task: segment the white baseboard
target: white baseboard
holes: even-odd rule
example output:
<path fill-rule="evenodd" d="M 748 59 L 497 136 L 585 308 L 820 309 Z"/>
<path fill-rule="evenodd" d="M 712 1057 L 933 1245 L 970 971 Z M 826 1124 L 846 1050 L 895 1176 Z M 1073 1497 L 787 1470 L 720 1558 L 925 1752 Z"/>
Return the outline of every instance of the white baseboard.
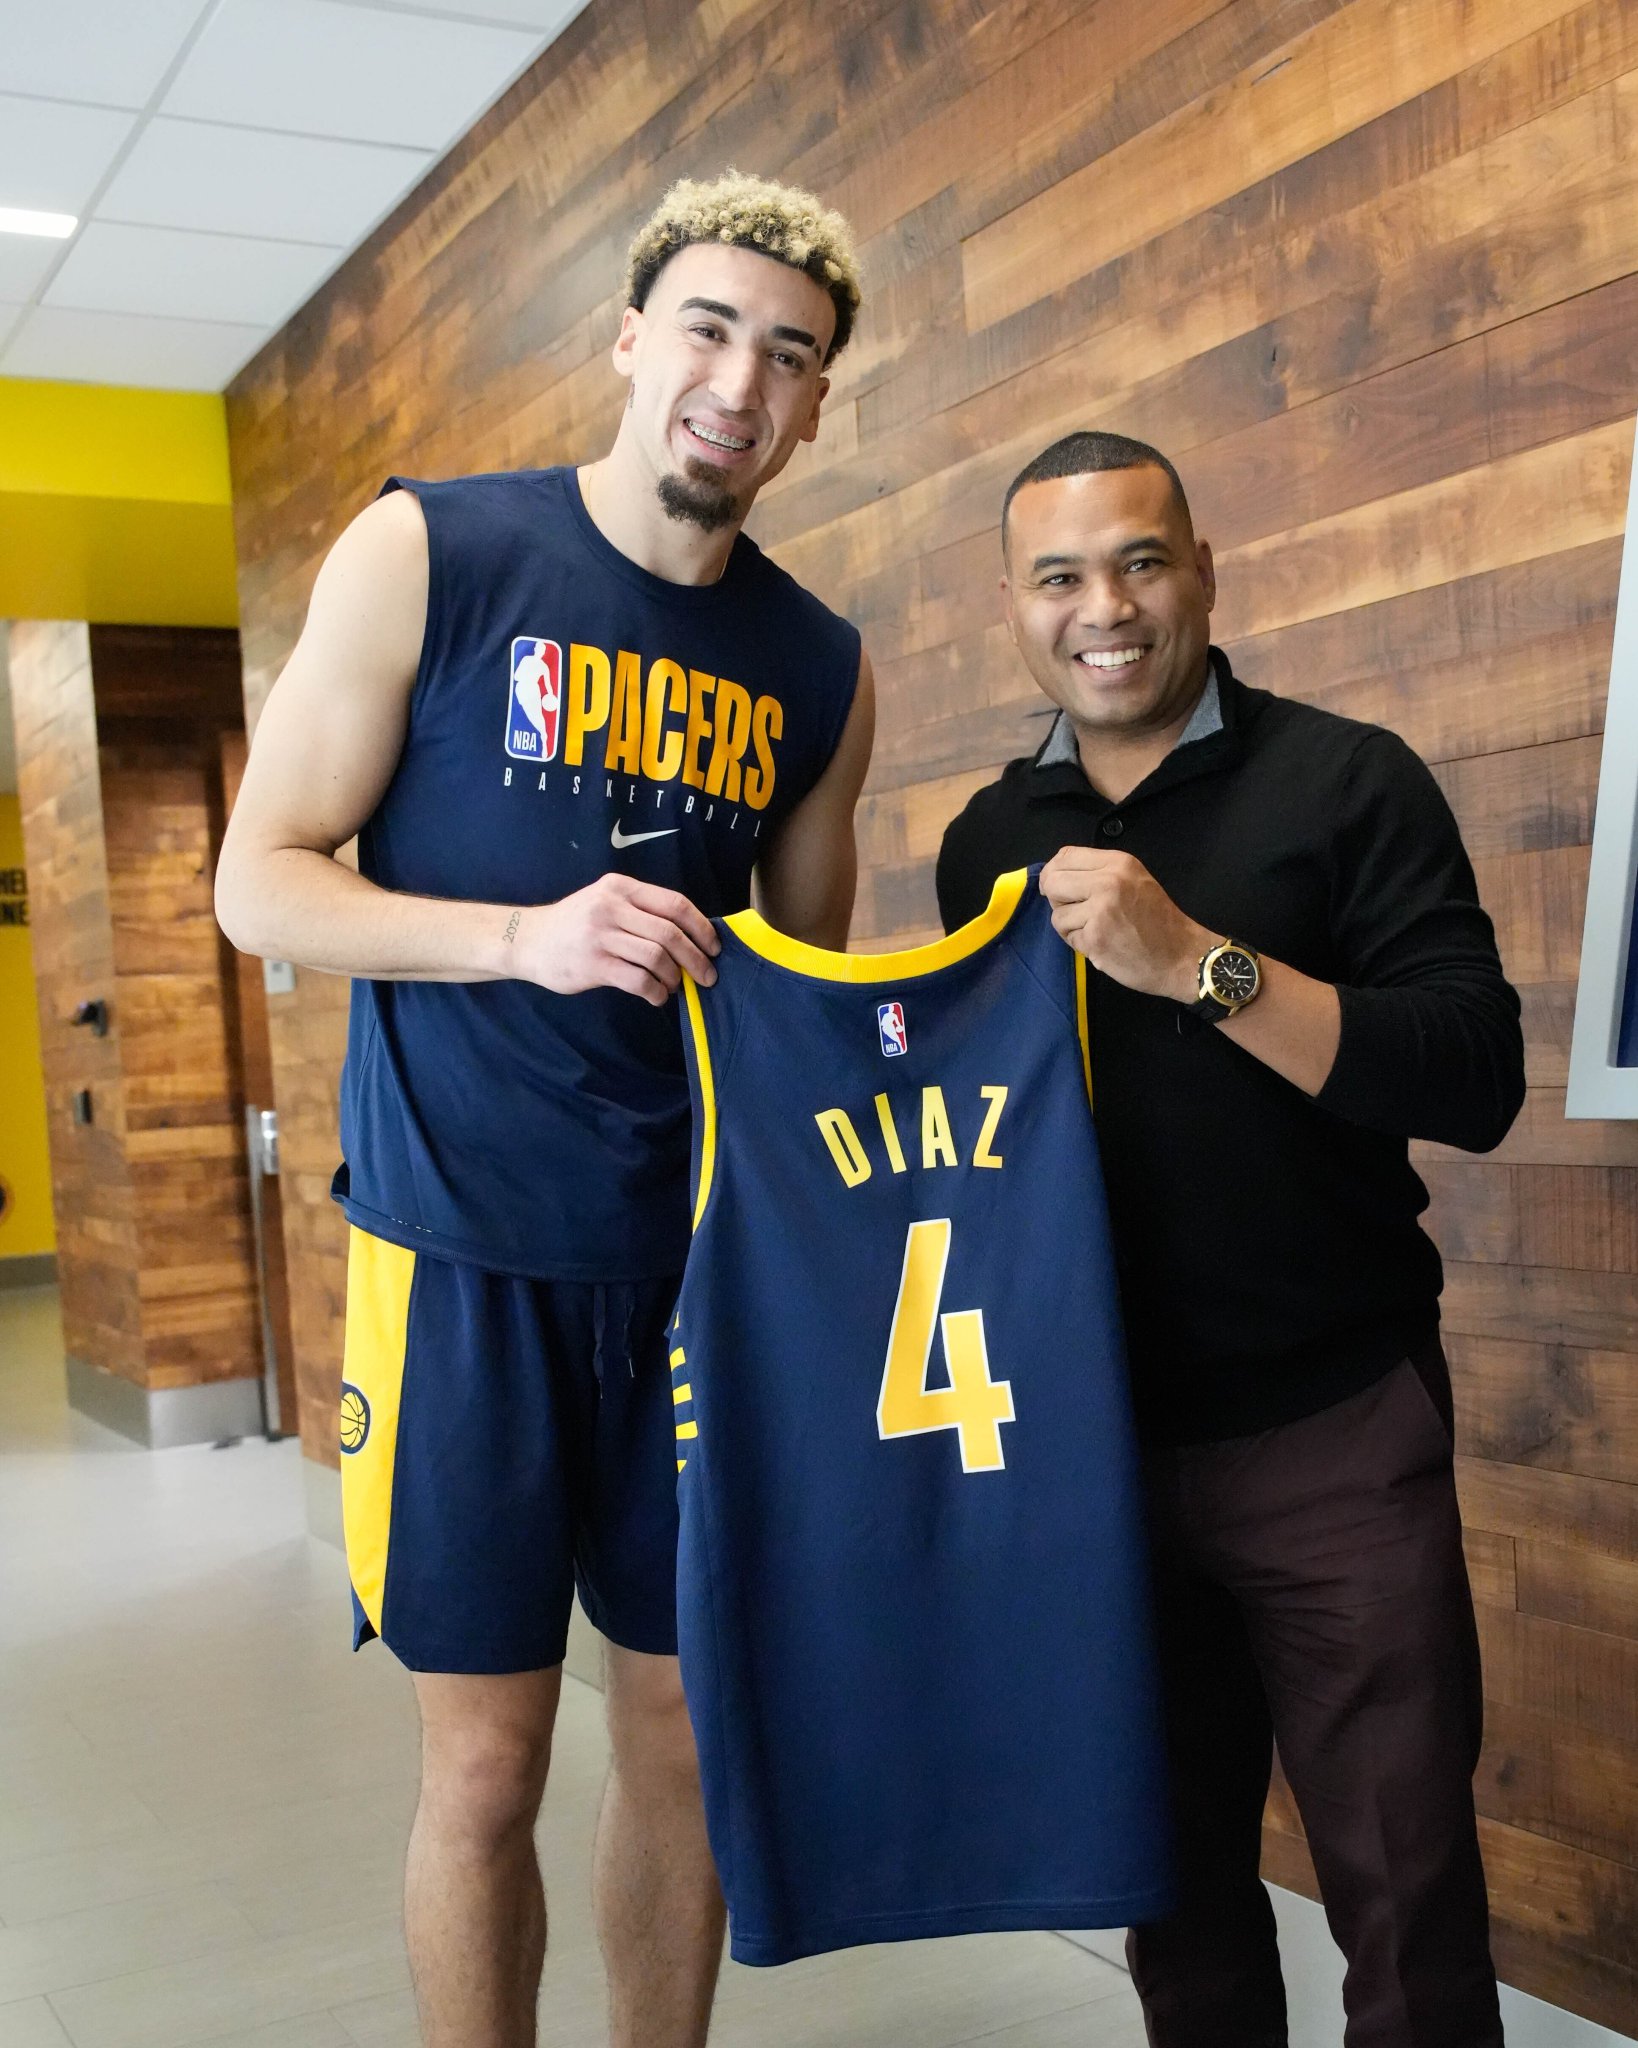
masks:
<path fill-rule="evenodd" d="M 256 1379 L 238 1378 L 185 1387 L 148 1390 L 71 1354 L 66 1359 L 68 1405 L 98 1423 L 150 1449 L 161 1450 L 262 1434 L 261 1383 Z"/>
<path fill-rule="evenodd" d="M 58 1273 L 57 1260 L 54 1253 L 28 1255 L 0 1255 L 0 1289 L 57 1285 Z"/>

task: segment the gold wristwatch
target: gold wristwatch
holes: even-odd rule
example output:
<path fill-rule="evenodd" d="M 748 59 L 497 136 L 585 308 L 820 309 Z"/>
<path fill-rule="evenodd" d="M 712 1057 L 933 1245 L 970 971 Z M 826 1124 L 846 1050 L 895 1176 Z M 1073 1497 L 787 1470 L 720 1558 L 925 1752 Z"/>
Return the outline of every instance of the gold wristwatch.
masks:
<path fill-rule="evenodd" d="M 1254 1000 L 1261 988 L 1261 963 L 1258 955 L 1248 947 L 1227 936 L 1201 956 L 1198 965 L 1198 998 L 1189 1013 L 1204 1022 L 1217 1023 L 1232 1017 Z"/>

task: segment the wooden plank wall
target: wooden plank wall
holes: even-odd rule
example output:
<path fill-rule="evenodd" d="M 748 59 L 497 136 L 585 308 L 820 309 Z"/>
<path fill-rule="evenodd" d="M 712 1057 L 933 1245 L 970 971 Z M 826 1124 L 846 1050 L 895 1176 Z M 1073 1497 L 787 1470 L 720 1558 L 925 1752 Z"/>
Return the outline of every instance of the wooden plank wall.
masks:
<path fill-rule="evenodd" d="M 230 1031 L 231 955 L 212 916 L 211 885 L 222 826 L 220 728 L 242 722 L 237 635 L 206 631 L 30 624 L 13 628 L 13 687 L 49 1112 L 68 1352 L 153 1390 L 260 1373 L 260 1334 L 236 1052 Z M 103 1040 L 66 1022 L 77 1002 L 93 996 L 108 1001 L 111 1029 Z M 87 1085 L 93 1092 L 93 1124 L 73 1123 L 72 1095 Z"/>
<path fill-rule="evenodd" d="M 1483 1162 L 1423 1147 L 1460 1406 L 1463 1492 L 1488 1663 L 1492 1734 L 1480 1783 L 1503 1969 L 1518 1984 L 1638 2035 L 1638 1132 L 1562 1119 L 1565 1064 L 1638 380 L 1638 3 L 1626 0 L 1087 0 L 595 0 L 549 54 L 241 378 L 230 396 L 248 703 L 253 715 L 293 640 L 321 552 L 390 469 L 429 474 L 589 457 L 608 441 L 621 395 L 606 366 L 624 240 L 666 180 L 736 162 L 811 183 L 852 214 L 864 242 L 867 302 L 820 435 L 759 507 L 752 531 L 864 628 L 881 679 L 881 737 L 862 816 L 861 942 L 925 934 L 935 924 L 930 864 L 947 817 L 1039 730 L 1037 702 L 996 621 L 997 502 L 1019 463 L 1064 429 L 1103 424 L 1157 440 L 1177 459 L 1220 560 L 1219 634 L 1248 680 L 1399 729 L 1434 765 L 1459 815 L 1527 1015 L 1531 1097 L 1513 1137 Z M 344 1011 L 337 983 L 305 975 L 274 1021 L 305 1443 L 330 1460 L 342 1286 L 342 1228 L 327 1200 Z M 1309 1883 L 1302 1844 L 1277 1801 L 1268 1838 L 1271 1872 Z"/>
<path fill-rule="evenodd" d="M 100 1039 L 68 1022 L 79 1001 L 113 995 L 114 942 L 102 814 L 89 634 L 83 623 L 15 622 L 11 627 L 10 660 L 21 815 L 28 872 L 65 1348 L 69 1355 L 145 1385 L 134 1188 L 125 1148 L 125 1089 L 117 1031 Z M 93 1122 L 75 1123 L 72 1098 L 83 1088 L 92 1092 Z"/>

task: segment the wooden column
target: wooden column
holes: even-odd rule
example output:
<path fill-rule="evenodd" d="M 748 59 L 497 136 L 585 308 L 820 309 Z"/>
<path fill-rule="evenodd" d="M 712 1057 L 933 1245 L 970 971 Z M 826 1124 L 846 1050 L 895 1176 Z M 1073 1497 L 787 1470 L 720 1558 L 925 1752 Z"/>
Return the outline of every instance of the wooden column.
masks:
<path fill-rule="evenodd" d="M 111 1375 L 149 1397 L 260 1379 L 262 1358 L 237 1057 L 228 1040 L 228 952 L 213 921 L 211 891 L 222 818 L 219 728 L 240 718 L 236 635 L 201 631 L 24 623 L 13 628 L 12 667 L 25 843 L 34 899 L 34 928 L 71 1391 L 115 1424 L 142 1436 L 157 1410 L 110 1395 L 99 1379 Z M 255 1422 L 254 1399 L 198 1407 L 201 1434 Z M 106 1006 L 107 1036 L 69 1020 L 86 1001 Z M 179 1423 L 159 1427 L 156 1440 L 172 1440 Z"/>
<path fill-rule="evenodd" d="M 125 1087 L 117 1031 L 103 1038 L 70 1021 L 78 1003 L 113 997 L 115 962 L 88 630 L 83 624 L 16 622 L 11 628 L 10 660 L 20 799 L 30 890 L 65 1346 L 70 1355 L 145 1389 L 147 1380 L 139 1285 L 135 1190 L 126 1148 Z M 88 1095 L 91 1121 L 79 1122 L 75 1105 Z"/>

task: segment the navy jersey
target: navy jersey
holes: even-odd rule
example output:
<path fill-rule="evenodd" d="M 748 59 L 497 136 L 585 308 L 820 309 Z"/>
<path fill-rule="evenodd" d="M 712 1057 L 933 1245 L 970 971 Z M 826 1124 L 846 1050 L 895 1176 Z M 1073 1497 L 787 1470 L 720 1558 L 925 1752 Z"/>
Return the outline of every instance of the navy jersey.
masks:
<path fill-rule="evenodd" d="M 554 901 L 615 870 L 682 891 L 709 916 L 748 904 L 753 862 L 832 756 L 855 694 L 859 636 L 740 535 L 718 584 L 680 587 L 648 573 L 606 542 L 585 511 L 574 470 L 561 469 L 411 484 L 425 516 L 429 553 L 428 617 L 402 757 L 380 804 L 359 835 L 360 872 L 393 891 L 523 905 Z M 600 1281 L 645 1279 L 679 1271 L 687 1249 L 688 1101 L 675 1017 L 619 990 L 560 996 L 520 982 L 355 981 L 342 1101 L 343 1165 L 335 1192 L 357 1227 L 412 1249 L 524 1276 Z"/>
<path fill-rule="evenodd" d="M 680 1473 L 679 1642 L 735 1958 L 763 1965 L 852 1944 L 983 1930 L 1120 1926 L 1167 1910 L 1169 1839 L 1138 1483 L 1107 1225 L 1090 1107 L 1081 961 L 1057 936 L 1034 880 L 1020 871 L 999 881 L 987 912 L 940 943 L 885 956 L 829 954 L 778 936 L 752 911 L 727 919 L 713 987 L 686 986 L 696 1120 L 695 1225 L 672 1349 Z"/>

